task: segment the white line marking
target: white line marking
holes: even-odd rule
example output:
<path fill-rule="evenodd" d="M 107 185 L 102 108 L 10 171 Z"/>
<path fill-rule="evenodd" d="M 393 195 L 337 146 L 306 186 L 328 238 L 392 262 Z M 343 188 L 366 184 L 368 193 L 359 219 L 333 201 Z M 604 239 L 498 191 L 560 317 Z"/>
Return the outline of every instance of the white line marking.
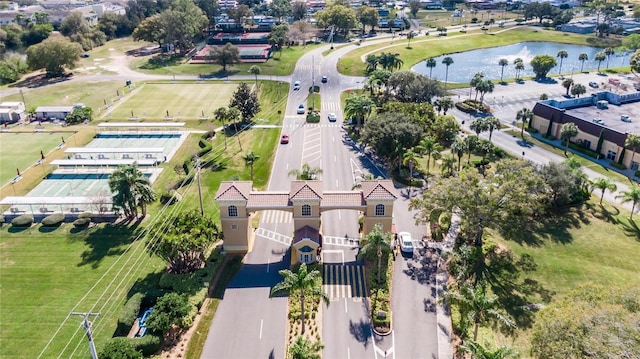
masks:
<path fill-rule="evenodd" d="M 347 299 L 345 296 L 344 300 L 345 306 L 345 313 L 346 313 L 348 312 L 347 307 Z"/>
<path fill-rule="evenodd" d="M 336 187 L 340 186 L 338 185 L 338 181 L 337 177 L 335 181 L 336 183 Z"/>
<path fill-rule="evenodd" d="M 261 320 L 260 326 L 260 330 L 259 339 L 262 339 L 263 325 L 263 320 Z"/>
<path fill-rule="evenodd" d="M 338 214 L 339 220 L 341 220 L 341 212 L 339 209 Z"/>
<path fill-rule="evenodd" d="M 347 359 L 350 359 L 350 349 L 351 348 L 347 347 Z"/>
<path fill-rule="evenodd" d="M 334 162 L 337 162 L 337 156 L 334 155 Z"/>

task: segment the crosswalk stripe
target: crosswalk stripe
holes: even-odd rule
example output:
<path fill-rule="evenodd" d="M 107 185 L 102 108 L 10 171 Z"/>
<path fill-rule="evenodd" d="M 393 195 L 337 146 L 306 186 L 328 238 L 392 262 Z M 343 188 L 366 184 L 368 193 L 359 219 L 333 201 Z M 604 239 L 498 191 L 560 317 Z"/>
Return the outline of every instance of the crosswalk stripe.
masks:
<path fill-rule="evenodd" d="M 366 285 L 363 267 L 360 265 L 347 265 L 325 264 L 323 268 L 323 289 L 330 298 L 360 298 L 366 296 Z"/>
<path fill-rule="evenodd" d="M 357 246 L 360 240 L 359 238 L 344 237 L 328 236 L 323 236 L 323 244 L 328 245 L 340 246 L 351 247 Z"/>
<path fill-rule="evenodd" d="M 255 232 L 255 235 L 287 246 L 290 246 L 292 239 L 292 238 L 273 231 L 270 231 L 260 227 L 258 227 Z"/>

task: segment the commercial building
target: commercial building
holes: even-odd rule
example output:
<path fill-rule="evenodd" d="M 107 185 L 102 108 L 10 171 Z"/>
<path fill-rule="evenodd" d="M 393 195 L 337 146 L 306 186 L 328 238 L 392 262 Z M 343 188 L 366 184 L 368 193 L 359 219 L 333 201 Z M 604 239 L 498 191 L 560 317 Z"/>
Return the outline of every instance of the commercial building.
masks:
<path fill-rule="evenodd" d="M 562 126 L 567 123 L 575 123 L 579 130 L 578 135 L 572 138 L 571 142 L 597 154 L 600 159 L 604 158 L 622 165 L 627 169 L 638 170 L 640 156 L 635 156 L 632 163 L 631 148 L 625 148 L 625 142 L 629 134 L 640 134 L 640 92 L 618 94 L 607 91 L 602 91 L 587 97 L 562 100 L 551 100 L 539 101 L 533 108 L 534 116 L 530 125 L 548 138 L 559 139 Z"/>

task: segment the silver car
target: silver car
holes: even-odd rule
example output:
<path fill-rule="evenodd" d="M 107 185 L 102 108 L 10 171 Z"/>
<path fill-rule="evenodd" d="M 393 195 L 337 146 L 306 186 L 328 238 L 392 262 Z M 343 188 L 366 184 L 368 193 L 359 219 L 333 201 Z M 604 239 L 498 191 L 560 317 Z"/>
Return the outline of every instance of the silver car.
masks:
<path fill-rule="evenodd" d="M 401 251 L 407 253 L 413 253 L 414 248 L 413 243 L 413 241 L 410 233 L 408 232 L 400 232 L 398 235 L 398 239 Z"/>

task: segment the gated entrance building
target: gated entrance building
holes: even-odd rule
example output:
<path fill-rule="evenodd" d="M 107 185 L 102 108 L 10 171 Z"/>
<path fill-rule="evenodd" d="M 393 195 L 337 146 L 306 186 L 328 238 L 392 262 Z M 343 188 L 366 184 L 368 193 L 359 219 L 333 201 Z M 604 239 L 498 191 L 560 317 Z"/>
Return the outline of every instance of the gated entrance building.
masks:
<path fill-rule="evenodd" d="M 252 250 L 255 237 L 252 225 L 252 218 L 257 212 L 267 210 L 279 210 L 292 213 L 294 228 L 293 238 L 294 258 L 301 262 L 315 262 L 315 249 L 321 245 L 321 213 L 325 211 L 345 209 L 360 211 L 363 216 L 363 235 L 369 233 L 376 224 L 380 224 L 384 232 L 391 232 L 392 224 L 393 204 L 397 197 L 394 193 L 392 180 L 362 180 L 360 190 L 346 191 L 322 191 L 322 181 L 291 181 L 290 191 L 254 191 L 251 181 L 227 181 L 221 183 L 215 197 L 219 205 L 221 225 L 224 237 L 224 249 L 229 252 L 248 252 Z"/>

